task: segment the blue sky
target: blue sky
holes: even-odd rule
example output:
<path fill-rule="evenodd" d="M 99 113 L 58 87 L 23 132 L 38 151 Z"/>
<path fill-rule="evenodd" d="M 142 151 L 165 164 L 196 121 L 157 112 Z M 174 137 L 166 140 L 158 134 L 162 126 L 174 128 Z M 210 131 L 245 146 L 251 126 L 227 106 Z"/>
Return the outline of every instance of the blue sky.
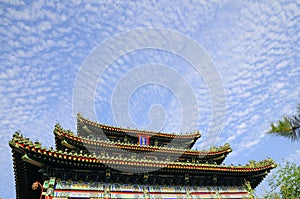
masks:
<path fill-rule="evenodd" d="M 53 130 L 55 123 L 59 122 L 64 128 L 76 131 L 75 114 L 78 110 L 89 116 L 91 109 L 98 121 L 106 124 L 127 127 L 158 130 L 178 133 L 186 116 L 191 123 L 191 130 L 199 130 L 203 137 L 195 144 L 197 149 L 207 148 L 211 143 L 217 146 L 230 143 L 234 151 L 226 158 L 225 164 L 245 164 L 250 160 L 260 160 L 270 157 L 279 163 L 284 159 L 300 164 L 300 150 L 299 143 L 266 135 L 270 122 L 278 120 L 281 116 L 295 113 L 295 107 L 299 103 L 300 85 L 300 44 L 299 29 L 300 5 L 295 1 L 147 1 L 140 2 L 128 1 L 89 1 L 57 2 L 6 0 L 0 0 L 0 37 L 1 51 L 0 68 L 0 124 L 1 128 L 0 141 L 1 165 L 0 198 L 15 198 L 11 153 L 8 142 L 16 130 L 20 130 L 26 136 L 40 141 L 46 146 L 54 146 Z M 145 28 L 157 28 L 175 32 L 188 38 L 197 43 L 209 58 L 215 71 L 209 75 L 199 73 L 191 63 L 178 54 L 158 48 L 142 48 L 127 52 L 111 62 L 100 75 L 93 80 L 96 87 L 90 86 L 89 77 L 96 74 L 98 64 L 95 60 L 95 74 L 88 73 L 84 80 L 86 84 L 82 96 L 93 101 L 93 107 L 85 108 L 73 98 L 80 75 L 85 72 L 86 60 L 99 58 L 94 53 L 117 34 Z M 224 120 L 212 116 L 214 112 L 213 107 L 218 95 L 211 90 L 215 85 L 225 97 L 224 112 Z M 209 134 L 212 122 L 221 127 L 213 143 Z M 174 38 L 161 38 L 158 33 L 151 41 L 161 43 Z M 268 187 L 263 182 L 257 190 L 258 195 Z M 220 78 L 222 84 L 216 80 L 214 86 L 212 77 Z M 173 44 L 185 44 L 175 40 Z M 149 66 L 157 67 L 149 72 Z M 196 57 L 198 52 L 189 52 Z M 102 54 L 97 54 L 101 58 L 107 58 Z M 137 44 L 140 37 L 136 37 Z"/>

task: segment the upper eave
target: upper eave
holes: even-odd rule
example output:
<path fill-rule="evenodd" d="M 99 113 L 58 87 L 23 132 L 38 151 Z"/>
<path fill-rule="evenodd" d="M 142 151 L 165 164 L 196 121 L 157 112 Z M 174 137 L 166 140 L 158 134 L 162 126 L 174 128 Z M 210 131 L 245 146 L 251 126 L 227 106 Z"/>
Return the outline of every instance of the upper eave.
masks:
<path fill-rule="evenodd" d="M 153 136 L 164 137 L 174 139 L 174 138 L 178 139 L 194 139 L 193 142 L 194 144 L 197 140 L 197 139 L 201 137 L 199 130 L 189 134 L 174 134 L 168 133 L 158 132 L 143 130 L 134 129 L 117 127 L 101 124 L 83 117 L 79 112 L 77 115 L 77 129 L 79 129 L 78 126 L 80 123 L 84 124 L 88 124 L 94 126 L 92 127 L 98 128 L 103 130 L 107 130 L 113 132 L 124 133 L 134 135 L 142 135 Z"/>

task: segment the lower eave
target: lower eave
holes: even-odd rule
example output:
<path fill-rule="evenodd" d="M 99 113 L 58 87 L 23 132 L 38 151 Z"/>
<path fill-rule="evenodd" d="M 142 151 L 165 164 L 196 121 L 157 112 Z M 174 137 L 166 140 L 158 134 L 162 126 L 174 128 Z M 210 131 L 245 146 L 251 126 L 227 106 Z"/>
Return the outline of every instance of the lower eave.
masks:
<path fill-rule="evenodd" d="M 84 170 L 101 170 L 109 168 L 112 168 L 116 170 L 125 170 L 129 168 L 129 171 L 135 173 L 154 172 L 171 174 L 176 175 L 176 173 L 180 174 L 184 173 L 193 175 L 194 176 L 212 176 L 216 175 L 220 178 L 234 177 L 233 176 L 246 178 L 255 181 L 253 187 L 257 186 L 257 182 L 260 182 L 264 177 L 274 166 L 273 164 L 267 164 L 261 167 L 240 167 L 199 164 L 200 165 L 192 164 L 184 164 L 173 162 L 160 162 L 160 164 L 154 162 L 150 162 L 138 160 L 132 160 L 112 159 L 103 157 L 101 158 L 65 154 L 66 153 L 53 152 L 43 149 L 39 149 L 32 147 L 23 145 L 17 144 L 11 147 L 18 153 L 21 148 L 24 154 L 22 157 L 23 161 L 36 166 L 41 167 L 45 165 L 57 168 L 61 168 L 65 167 Z"/>

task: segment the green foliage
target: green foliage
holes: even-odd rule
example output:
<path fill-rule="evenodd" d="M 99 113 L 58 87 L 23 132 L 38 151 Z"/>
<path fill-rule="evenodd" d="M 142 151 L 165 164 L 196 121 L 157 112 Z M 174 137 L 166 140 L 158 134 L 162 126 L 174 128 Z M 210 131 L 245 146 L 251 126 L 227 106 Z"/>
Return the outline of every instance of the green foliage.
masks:
<path fill-rule="evenodd" d="M 297 113 L 296 115 L 283 117 L 283 119 L 278 121 L 275 125 L 275 123 L 271 123 L 271 130 L 268 131 L 269 134 L 277 135 L 291 139 L 292 141 L 299 140 L 300 140 L 300 103 L 297 107 Z"/>
<path fill-rule="evenodd" d="M 282 197 L 277 193 L 269 193 L 262 198 L 264 199 L 282 199 Z"/>
<path fill-rule="evenodd" d="M 280 165 L 277 171 L 272 177 L 269 181 L 269 185 L 271 189 L 272 190 L 263 197 L 266 199 L 299 199 L 300 197 L 300 166 L 298 166 L 294 163 L 286 162 L 284 166 Z"/>

